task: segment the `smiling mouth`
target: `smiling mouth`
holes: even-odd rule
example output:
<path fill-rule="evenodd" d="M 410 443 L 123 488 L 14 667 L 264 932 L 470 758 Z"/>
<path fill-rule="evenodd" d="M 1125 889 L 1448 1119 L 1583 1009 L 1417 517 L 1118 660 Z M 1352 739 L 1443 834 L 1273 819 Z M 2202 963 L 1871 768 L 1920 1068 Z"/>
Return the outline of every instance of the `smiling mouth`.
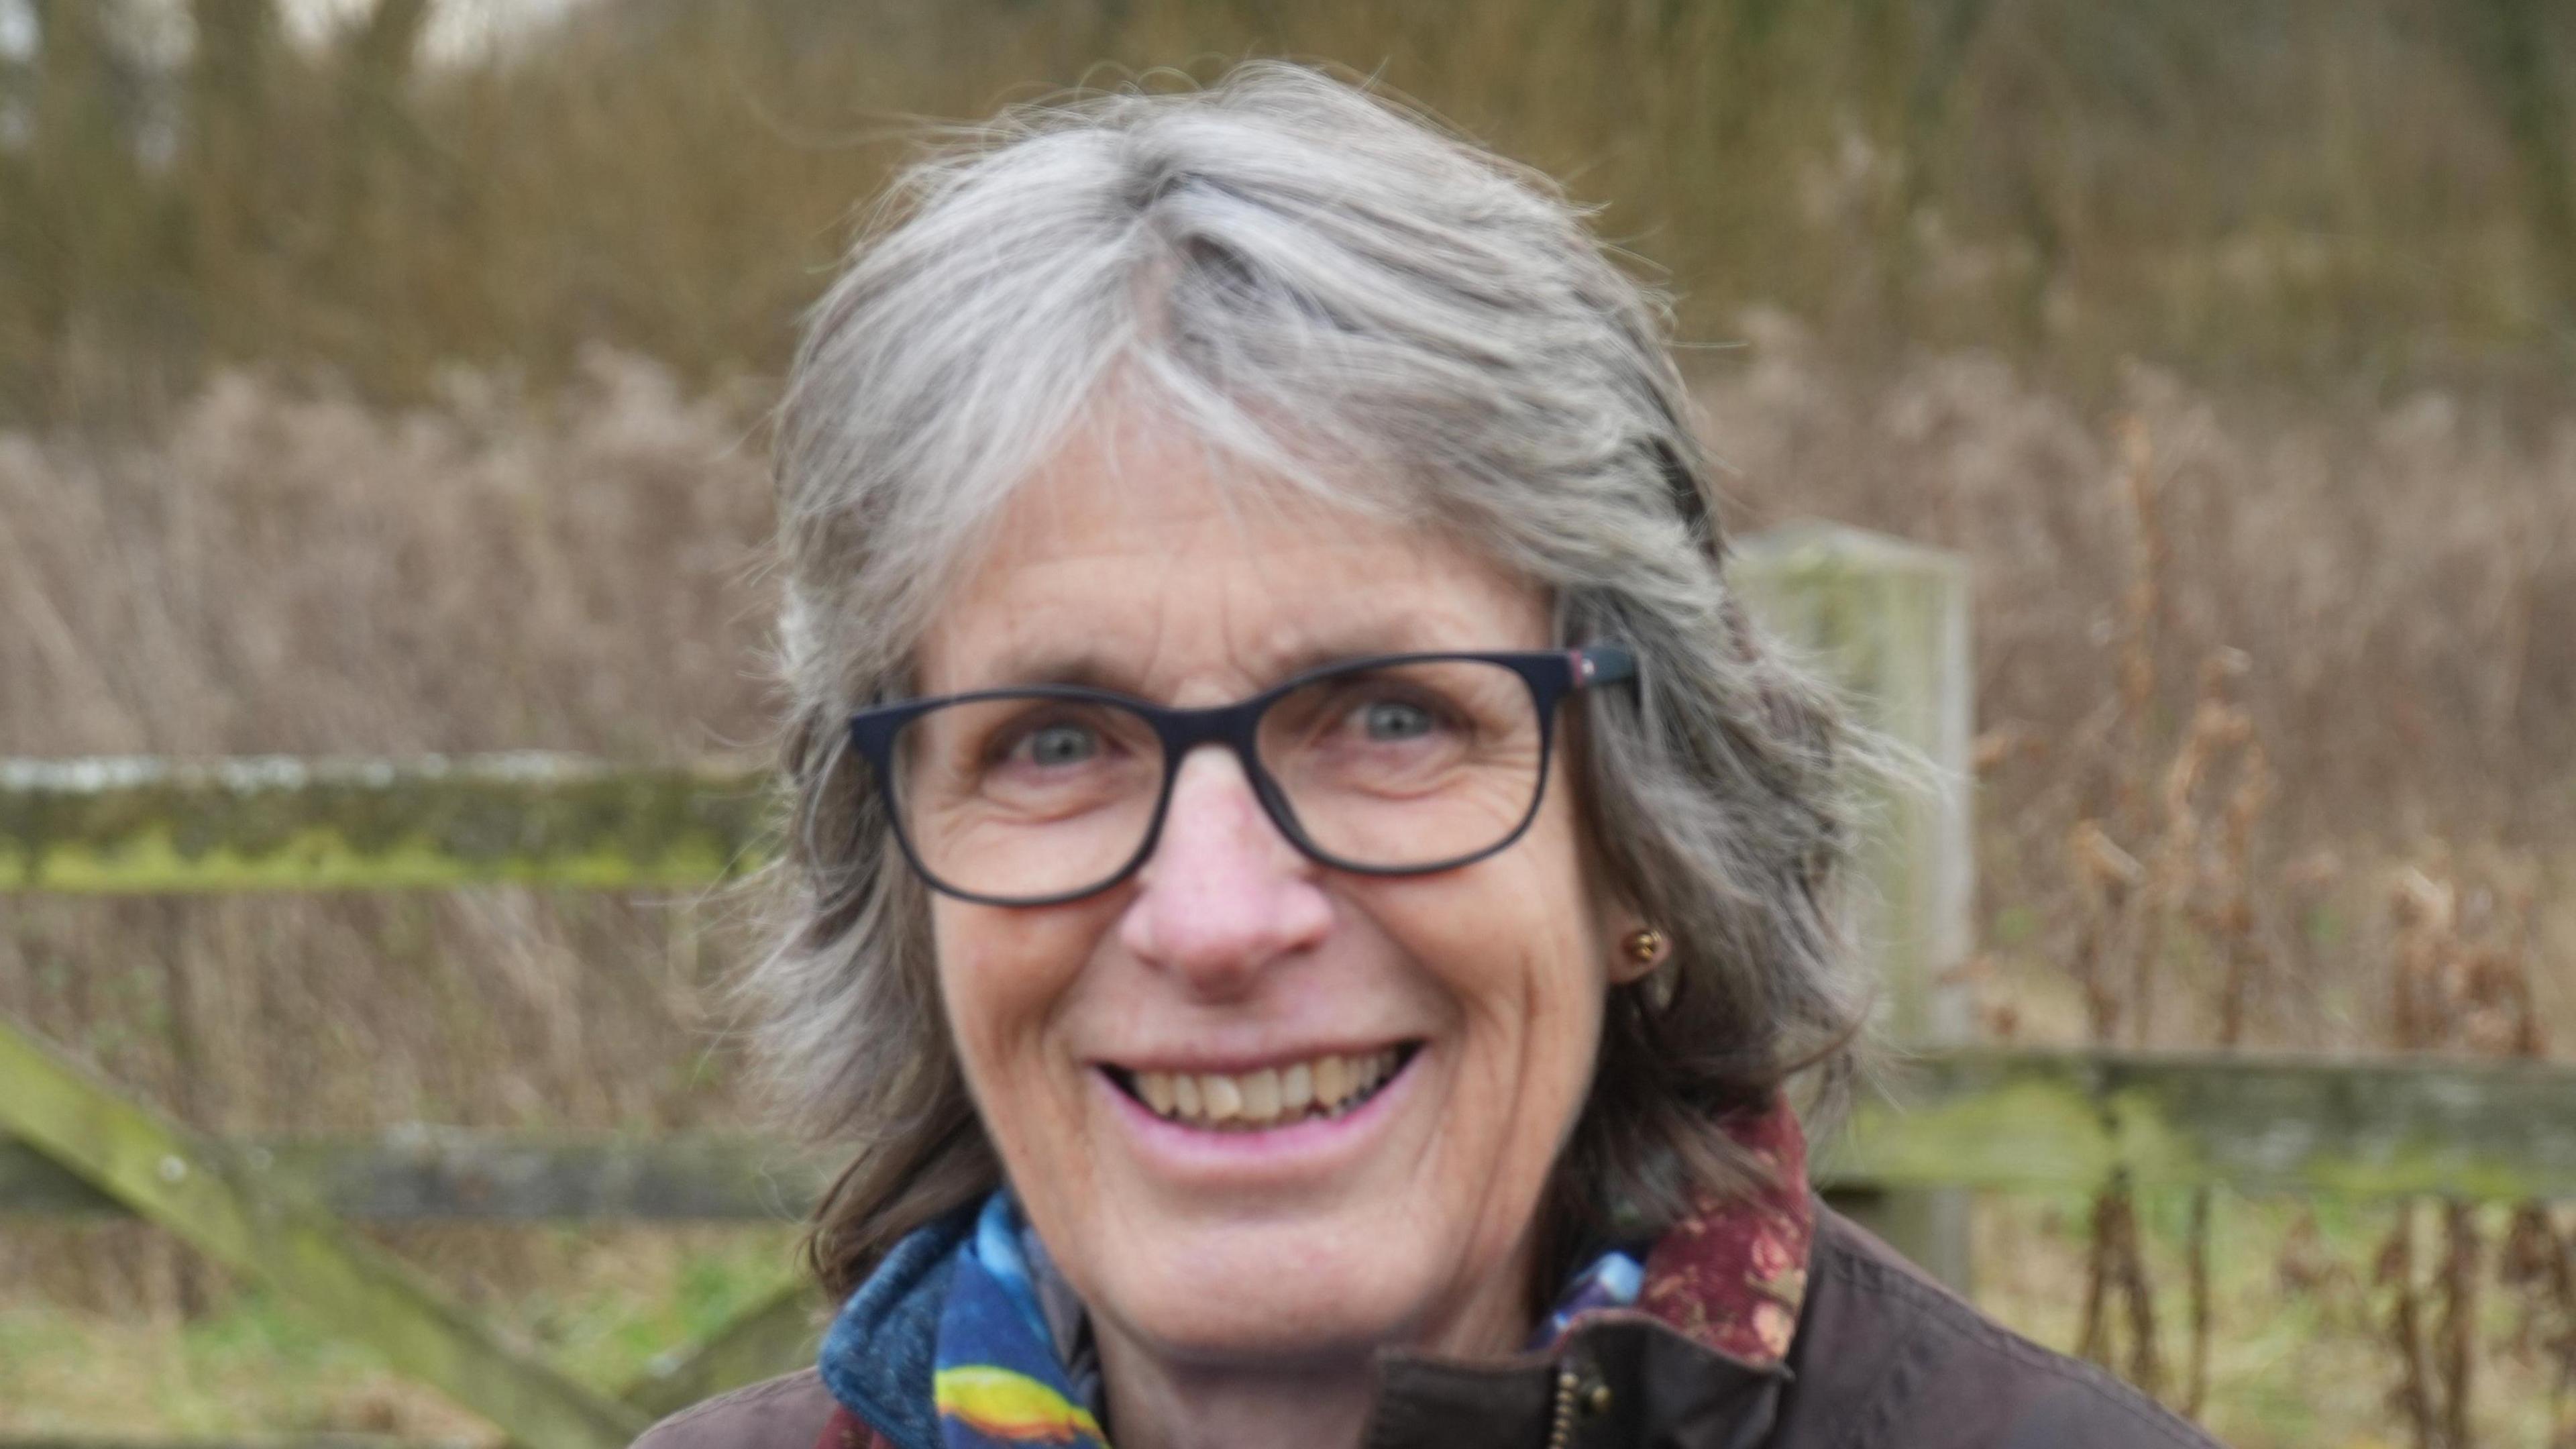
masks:
<path fill-rule="evenodd" d="M 1234 1074 L 1137 1071 L 1107 1066 L 1103 1069 L 1120 1090 L 1162 1119 L 1202 1130 L 1240 1132 L 1264 1131 L 1300 1122 L 1345 1116 L 1368 1101 L 1401 1073 L 1421 1047 L 1417 1042 L 1359 1055 L 1328 1055 L 1281 1067 Z"/>

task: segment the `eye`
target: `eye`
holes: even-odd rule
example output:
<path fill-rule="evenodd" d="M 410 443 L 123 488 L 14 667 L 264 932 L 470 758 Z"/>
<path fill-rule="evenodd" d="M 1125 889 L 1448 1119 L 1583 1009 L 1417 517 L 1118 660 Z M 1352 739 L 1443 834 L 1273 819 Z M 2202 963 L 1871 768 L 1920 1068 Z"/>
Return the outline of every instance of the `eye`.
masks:
<path fill-rule="evenodd" d="M 1357 722 L 1364 737 L 1373 742 L 1400 742 L 1424 738 L 1436 729 L 1436 721 L 1430 712 L 1417 704 L 1405 700 L 1382 699 L 1364 703 L 1357 712 Z"/>
<path fill-rule="evenodd" d="M 1058 722 L 1037 727 L 1023 737 L 1011 753 L 1038 767 L 1063 767 L 1085 763 L 1100 754 L 1101 741 L 1098 732 L 1086 726 L 1067 722 Z"/>

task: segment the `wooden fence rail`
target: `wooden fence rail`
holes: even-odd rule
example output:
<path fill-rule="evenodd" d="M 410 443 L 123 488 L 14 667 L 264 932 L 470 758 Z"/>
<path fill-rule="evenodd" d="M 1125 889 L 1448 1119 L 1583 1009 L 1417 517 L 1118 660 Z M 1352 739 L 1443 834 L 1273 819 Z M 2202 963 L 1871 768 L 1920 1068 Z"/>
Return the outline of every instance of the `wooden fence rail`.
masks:
<path fill-rule="evenodd" d="M 633 767 L 562 755 L 527 753 L 449 758 L 311 761 L 280 757 L 177 763 L 152 759 L 0 760 L 0 890 L 87 894 L 170 894 L 442 888 L 499 883 L 611 888 L 709 885 L 741 875 L 765 859 L 771 838 L 767 773 L 746 767 Z"/>
<path fill-rule="evenodd" d="M 1896 1099 L 1862 1104 L 1845 1130 L 1820 1145 L 1816 1179 L 1825 1187 L 1952 1186 L 1991 1190 L 2095 1190 L 2118 1171 L 2143 1190 L 2214 1187 L 2234 1192 L 2371 1198 L 2425 1195 L 2499 1201 L 2576 1200 L 2576 1068 L 2508 1061 L 2377 1058 L 2358 1060 L 2237 1054 L 1970 1049 L 1929 1054 L 1909 1065 Z M 342 1219 L 382 1223 L 462 1221 L 798 1222 L 812 1206 L 831 1166 L 773 1140 L 738 1134 L 569 1135 L 410 1127 L 371 1137 L 249 1139 L 225 1144 L 232 1171 L 249 1173 Z M 0 1215 L 117 1216 L 135 1210 L 51 1156 L 23 1143 L 0 1142 Z"/>

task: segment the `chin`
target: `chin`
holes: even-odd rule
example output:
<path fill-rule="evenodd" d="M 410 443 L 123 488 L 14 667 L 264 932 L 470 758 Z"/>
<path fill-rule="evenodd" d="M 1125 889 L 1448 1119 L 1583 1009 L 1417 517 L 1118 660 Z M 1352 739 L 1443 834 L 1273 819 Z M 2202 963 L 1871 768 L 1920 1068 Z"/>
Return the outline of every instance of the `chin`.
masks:
<path fill-rule="evenodd" d="M 1431 1249 L 1378 1234 L 1365 1245 L 1354 1243 L 1349 1225 L 1268 1223 L 1148 1232 L 1094 1299 L 1094 1309 L 1134 1337 L 1182 1361 L 1256 1360 L 1270 1364 L 1303 1359 L 1343 1359 L 1418 1337 L 1430 1304 L 1443 1296 L 1426 1277 Z"/>

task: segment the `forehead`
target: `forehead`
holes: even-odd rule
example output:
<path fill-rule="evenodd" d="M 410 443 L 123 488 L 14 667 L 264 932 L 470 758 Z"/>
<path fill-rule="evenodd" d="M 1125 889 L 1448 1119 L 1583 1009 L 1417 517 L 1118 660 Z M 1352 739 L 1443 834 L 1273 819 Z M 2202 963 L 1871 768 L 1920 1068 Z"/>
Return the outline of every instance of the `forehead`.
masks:
<path fill-rule="evenodd" d="M 1125 424 L 1086 430 L 1013 493 L 981 551 L 934 619 L 919 653 L 921 688 L 928 693 L 1047 681 L 1091 683 L 1157 696 L 1251 690 L 1318 662 L 1367 653 L 1545 647 L 1552 640 L 1545 592 L 1446 532 L 1394 520 L 1382 509 L 1331 499 L 1269 479 L 1169 428 Z"/>

